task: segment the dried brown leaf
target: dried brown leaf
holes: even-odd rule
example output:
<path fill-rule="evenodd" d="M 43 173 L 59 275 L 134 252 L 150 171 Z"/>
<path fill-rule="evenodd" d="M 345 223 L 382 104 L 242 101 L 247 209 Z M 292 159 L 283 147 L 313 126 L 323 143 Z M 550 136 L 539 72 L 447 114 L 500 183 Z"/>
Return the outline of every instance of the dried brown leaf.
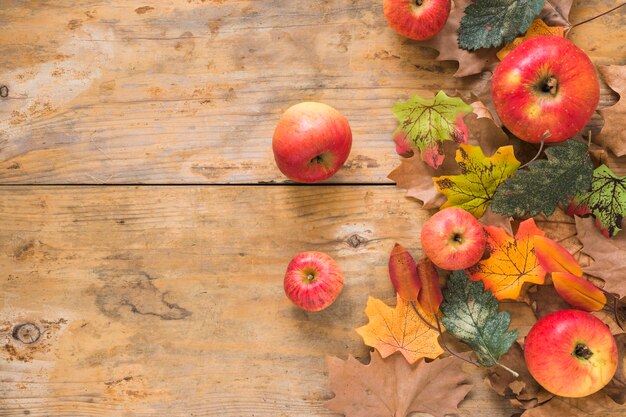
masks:
<path fill-rule="evenodd" d="M 561 298 L 552 285 L 544 285 L 542 286 L 536 286 L 533 290 L 528 292 L 528 295 L 531 302 L 531 306 L 535 313 L 536 318 L 539 319 L 555 311 L 571 309 L 571 306 Z"/>
<path fill-rule="evenodd" d="M 608 86 L 620 95 L 620 100 L 615 104 L 609 107 L 599 110 L 599 112 L 604 119 L 604 125 L 602 129 L 595 139 L 594 142 L 609 149 L 618 156 L 626 155 L 626 65 L 620 66 L 613 65 L 609 66 L 598 66 L 598 69 Z"/>
<path fill-rule="evenodd" d="M 603 235 L 599 229 L 595 227 L 593 218 L 583 218 L 575 217 L 576 222 L 577 236 L 583 245 L 582 252 L 595 260 L 589 267 L 584 268 L 584 272 L 595 277 L 602 279 L 605 283 L 603 289 L 609 292 L 619 294 L 622 296 L 626 295 L 626 257 L 626 234 L 622 233 L 612 238 L 608 238 Z"/>
<path fill-rule="evenodd" d="M 617 410 L 623 408 L 626 413 L 626 408 L 616 403 L 602 390 L 592 395 L 580 398 L 568 398 L 556 396 L 546 403 L 526 411 L 522 415 L 522 417 L 608 417 L 607 414 L 613 412 L 617 417 Z"/>
<path fill-rule="evenodd" d="M 622 333 L 615 336 L 615 338 L 618 348 L 619 357 L 618 368 L 613 378 L 603 390 L 604 392 L 616 402 L 622 405 L 626 404 L 626 333 Z"/>
<path fill-rule="evenodd" d="M 415 155 L 409 158 L 402 158 L 400 165 L 389 174 L 388 178 L 396 183 L 396 186 L 407 190 L 406 196 L 414 198 L 422 203 L 422 208 L 427 209 L 438 208 L 446 201 L 446 197 L 439 193 L 436 189 L 432 180 L 433 176 L 437 175 L 435 170 L 424 162 L 419 155 Z M 443 161 L 453 159 L 447 158 Z"/>
<path fill-rule="evenodd" d="M 571 8 L 573 0 L 545 0 L 544 7 L 539 16 L 545 23 L 551 26 L 570 26 L 568 18 Z"/>
<path fill-rule="evenodd" d="M 471 52 L 459 48 L 457 32 L 466 7 L 473 1 L 471 0 L 453 0 L 452 7 L 449 17 L 443 29 L 434 37 L 428 40 L 416 42 L 418 45 L 430 47 L 440 52 L 436 59 L 440 61 L 445 60 L 453 60 L 459 62 L 459 67 L 454 76 L 461 77 L 493 70 L 499 61 L 496 56 L 497 48 L 484 48 Z"/>
<path fill-rule="evenodd" d="M 554 396 L 539 385 L 530 374 L 526 366 L 522 348 L 519 343 L 515 343 L 507 353 L 501 357 L 499 362 L 519 373 L 519 377 L 514 377 L 510 372 L 499 366 L 489 368 L 485 382 L 497 393 L 501 396 L 511 399 L 512 404 L 525 409 L 532 408 L 549 400 Z"/>
<path fill-rule="evenodd" d="M 347 417 L 359 417 L 388 416 L 403 417 L 413 412 L 422 412 L 438 417 L 458 413 L 458 405 L 472 388 L 471 384 L 466 383 L 468 375 L 461 370 L 462 361 L 453 357 L 426 362 L 422 360 L 415 365 L 409 365 L 401 355 L 395 354 L 383 360 L 375 350 L 371 355 L 371 362 L 367 365 L 362 364 L 351 356 L 345 361 L 335 357 L 328 357 L 330 387 L 336 396 L 324 404 L 331 410 L 343 414 Z"/>

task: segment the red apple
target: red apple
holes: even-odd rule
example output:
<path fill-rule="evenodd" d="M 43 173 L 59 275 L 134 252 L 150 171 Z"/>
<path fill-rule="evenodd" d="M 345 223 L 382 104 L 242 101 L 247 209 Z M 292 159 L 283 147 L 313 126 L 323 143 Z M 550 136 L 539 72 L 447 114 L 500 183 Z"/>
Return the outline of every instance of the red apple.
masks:
<path fill-rule="evenodd" d="M 593 64 L 585 53 L 570 41 L 561 37 L 552 35 L 533 37 L 523 42 L 504 58 L 497 67 L 492 78 L 492 95 L 496 110 L 503 123 L 514 135 L 527 142 L 539 143 L 544 135 L 550 134 L 544 142 L 561 142 L 574 136 L 588 123 L 599 102 L 599 83 Z"/>
<path fill-rule="evenodd" d="M 308 251 L 296 255 L 289 264 L 284 279 L 284 289 L 287 296 L 294 304 L 307 311 L 320 311 L 331 305 L 339 295 L 343 287 L 343 276 L 336 261 L 328 255 L 322 252 Z"/>
<path fill-rule="evenodd" d="M 450 207 L 439 211 L 425 222 L 421 231 L 421 241 L 424 252 L 436 266 L 448 270 L 460 270 L 472 266 L 480 260 L 485 250 L 487 238 L 482 226 L 473 215 L 463 209 Z"/>
<path fill-rule="evenodd" d="M 423 40 L 430 39 L 442 30 L 448 18 L 451 8 L 451 0 L 384 0 L 383 4 L 384 14 L 393 30 L 402 35 L 415 40 Z"/>
<path fill-rule="evenodd" d="M 547 390 L 554 394 L 565 397 L 582 397 L 595 393 L 606 385 L 613 377 L 618 365 L 618 352 L 615 340 L 607 326 L 599 319 L 589 313 L 578 310 L 560 310 L 545 316 L 535 323 L 525 339 L 524 356 L 528 369 L 535 380 Z"/>
<path fill-rule="evenodd" d="M 351 149 L 352 139 L 352 133 L 347 119 L 335 109 L 325 104 L 316 102 L 302 102 L 287 109 L 281 117 L 275 129 L 272 145 L 275 160 L 281 172 L 289 178 L 295 181 L 307 183 L 319 182 L 332 176 L 338 171 L 347 159 Z"/>

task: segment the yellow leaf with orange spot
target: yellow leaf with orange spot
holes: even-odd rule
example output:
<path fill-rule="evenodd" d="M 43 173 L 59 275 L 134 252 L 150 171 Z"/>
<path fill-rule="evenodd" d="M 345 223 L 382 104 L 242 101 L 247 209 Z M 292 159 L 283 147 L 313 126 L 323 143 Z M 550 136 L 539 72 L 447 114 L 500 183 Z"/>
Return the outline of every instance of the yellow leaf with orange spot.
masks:
<path fill-rule="evenodd" d="M 438 342 L 439 333 L 423 322 L 413 309 L 410 302 L 404 300 L 398 295 L 396 308 L 388 306 L 380 300 L 369 296 L 365 312 L 369 319 L 369 324 L 356 329 L 366 345 L 373 347 L 385 358 L 398 351 L 403 355 L 408 362 L 412 364 L 423 358 L 435 358 L 444 352 Z M 419 312 L 420 316 L 432 324 L 436 323 L 434 315 L 427 312 L 415 302 L 415 307 Z"/>
<path fill-rule="evenodd" d="M 555 35 L 563 37 L 564 35 L 564 28 L 560 26 L 549 26 L 541 19 L 539 18 L 534 20 L 524 36 L 515 38 L 512 42 L 506 45 L 495 54 L 499 60 L 502 61 L 506 55 L 507 55 L 520 44 L 524 41 L 530 38 L 541 35 Z"/>
<path fill-rule="evenodd" d="M 473 281 L 482 280 L 486 289 L 490 290 L 497 299 L 517 299 L 525 283 L 544 284 L 546 272 L 541 266 L 534 252 L 534 236 L 544 236 L 543 230 L 538 229 L 533 219 L 528 219 L 521 223 L 515 237 L 510 236 L 502 227 L 486 226 L 484 228 L 488 235 L 487 243 L 488 257 L 467 270 Z"/>

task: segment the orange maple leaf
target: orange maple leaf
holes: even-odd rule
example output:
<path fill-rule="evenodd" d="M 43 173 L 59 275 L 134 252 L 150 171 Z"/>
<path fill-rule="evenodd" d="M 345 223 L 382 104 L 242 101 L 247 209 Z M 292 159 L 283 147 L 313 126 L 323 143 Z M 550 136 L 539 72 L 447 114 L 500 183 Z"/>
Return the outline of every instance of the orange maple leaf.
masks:
<path fill-rule="evenodd" d="M 521 223 L 515 237 L 510 236 L 502 227 L 486 226 L 484 228 L 488 235 L 488 247 L 489 257 L 485 259 L 468 269 L 471 279 L 475 281 L 482 280 L 486 288 L 492 291 L 495 297 L 500 300 L 505 299 L 517 299 L 525 282 L 543 284 L 545 279 L 546 272 L 539 263 L 534 251 L 534 236 L 543 236 L 544 232 L 538 229 L 533 219 L 528 219 Z"/>
<path fill-rule="evenodd" d="M 437 340 L 440 333 L 425 324 L 415 312 L 410 303 L 398 296 L 396 308 L 388 306 L 380 300 L 369 296 L 365 312 L 369 319 L 369 324 L 356 329 L 366 345 L 373 347 L 385 358 L 397 351 L 401 352 L 408 362 L 412 364 L 424 357 L 434 359 L 444 352 Z M 426 312 L 416 302 L 415 305 L 421 316 L 431 323 L 435 323 L 434 315 Z"/>

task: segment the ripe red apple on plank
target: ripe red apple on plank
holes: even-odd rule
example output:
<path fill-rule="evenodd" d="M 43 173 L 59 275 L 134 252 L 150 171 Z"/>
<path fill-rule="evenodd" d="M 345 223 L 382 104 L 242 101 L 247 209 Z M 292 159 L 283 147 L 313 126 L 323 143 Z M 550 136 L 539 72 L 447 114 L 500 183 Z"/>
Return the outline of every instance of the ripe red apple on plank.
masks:
<path fill-rule="evenodd" d="M 496 111 L 503 123 L 514 135 L 527 142 L 539 143 L 546 134 L 545 142 L 560 142 L 575 136 L 589 121 L 599 102 L 599 83 L 594 66 L 585 52 L 570 41 L 557 35 L 533 37 L 523 42 L 504 58 L 496 68 L 492 80 L 492 94 Z"/>
<path fill-rule="evenodd" d="M 384 14 L 393 30 L 402 35 L 415 40 L 425 40 L 433 37 L 442 30 L 448 18 L 451 8 L 451 0 L 384 0 L 383 4 Z"/>
<path fill-rule="evenodd" d="M 272 146 L 275 159 L 278 167 L 283 174 L 294 181 L 306 183 L 312 183 L 322 181 L 329 178 L 339 170 L 347 159 L 351 149 L 352 141 L 352 133 L 347 119 L 338 111 L 332 107 L 322 103 L 314 102 L 302 102 L 287 109 L 281 117 L 274 131 Z"/>

